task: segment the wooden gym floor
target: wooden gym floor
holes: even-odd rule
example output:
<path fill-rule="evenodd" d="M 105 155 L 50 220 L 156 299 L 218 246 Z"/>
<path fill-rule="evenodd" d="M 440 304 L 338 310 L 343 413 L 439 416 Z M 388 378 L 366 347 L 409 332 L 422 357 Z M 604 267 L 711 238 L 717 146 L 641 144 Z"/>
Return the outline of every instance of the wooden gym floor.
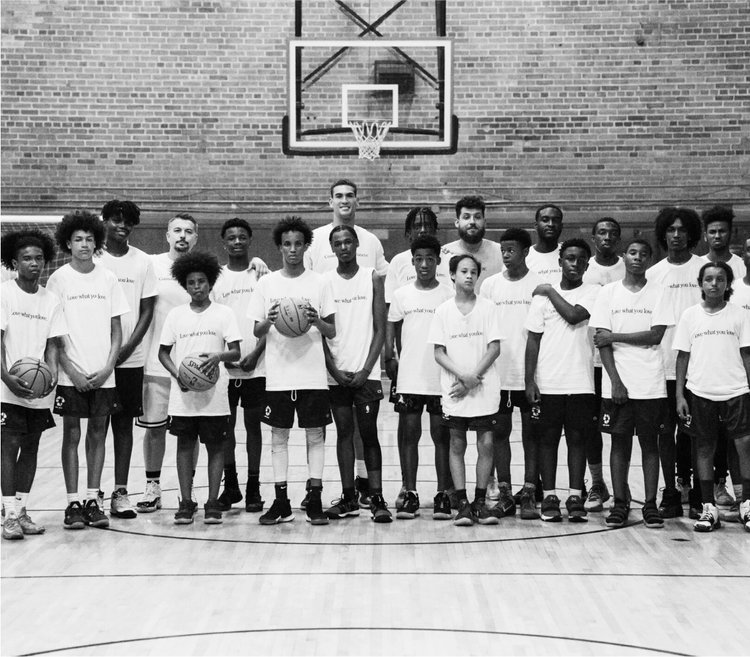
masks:
<path fill-rule="evenodd" d="M 109 530 L 63 531 L 62 522 L 65 497 L 60 462 L 60 429 L 44 434 L 37 476 L 29 505 L 33 519 L 47 526 L 47 534 L 15 542 L 2 541 L 2 655 L 141 655 L 513 655 L 747 654 L 750 599 L 750 536 L 737 524 L 725 523 L 715 534 L 695 534 L 687 517 L 669 521 L 663 531 L 644 528 L 637 505 L 628 526 L 617 531 L 605 528 L 602 514 L 590 514 L 588 524 L 550 524 L 507 517 L 497 526 L 458 527 L 430 518 L 435 483 L 430 435 L 425 428 L 420 446 L 420 490 L 424 513 L 415 520 L 375 526 L 368 514 L 313 528 L 299 510 L 293 523 L 263 528 L 242 504 L 224 516 L 224 525 L 203 525 L 201 512 L 192 526 L 175 526 L 171 520 L 177 504 L 174 443 L 170 438 L 162 476 L 164 510 L 132 520 L 112 520 Z M 391 506 L 400 486 L 396 441 L 396 417 L 390 404 L 382 403 L 380 421 L 386 497 Z M 306 477 L 304 435 L 295 428 L 290 441 L 290 493 L 295 507 L 303 496 Z M 334 433 L 331 429 L 327 446 L 324 502 L 339 495 Z M 143 488 L 142 431 L 137 429 L 129 491 L 136 502 Z M 512 436 L 514 490 L 523 475 L 520 435 Z M 202 507 L 206 495 L 205 454 L 200 455 L 195 494 Z M 631 485 L 635 499 L 643 499 L 637 446 L 633 458 Z M 264 431 L 262 482 L 271 481 L 269 432 Z M 113 486 L 110 442 L 103 487 L 109 497 Z M 237 445 L 241 483 L 244 487 L 244 445 Z M 262 486 L 267 508 L 274 495 L 272 484 Z M 470 446 L 466 458 L 473 463 L 475 448 Z M 561 467 L 559 483 L 568 481 Z"/>

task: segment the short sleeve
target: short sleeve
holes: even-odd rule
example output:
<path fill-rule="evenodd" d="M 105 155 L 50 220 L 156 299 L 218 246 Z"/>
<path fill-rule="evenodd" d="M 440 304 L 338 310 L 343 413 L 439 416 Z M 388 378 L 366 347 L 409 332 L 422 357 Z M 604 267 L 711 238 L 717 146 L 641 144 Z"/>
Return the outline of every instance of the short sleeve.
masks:
<path fill-rule="evenodd" d="M 744 310 L 740 308 L 739 319 L 739 344 L 740 348 L 750 347 L 750 313 L 742 311 Z"/>
<path fill-rule="evenodd" d="M 261 280 L 252 293 L 248 304 L 247 317 L 252 321 L 262 321 L 266 318 L 265 297 L 265 288 L 264 281 L 262 278 Z"/>
<path fill-rule="evenodd" d="M 443 313 L 439 307 L 434 314 L 427 337 L 427 343 L 432 344 L 445 346 L 447 342 L 445 331 L 445 327 Z"/>
<path fill-rule="evenodd" d="M 589 315 L 591 315 L 596 304 L 597 299 L 602 288 L 595 285 L 591 285 L 576 303 L 575 305 L 581 306 L 588 311 Z"/>
<path fill-rule="evenodd" d="M 612 297 L 612 290 L 609 286 L 605 286 L 602 293 L 598 295 L 597 299 L 590 317 L 589 326 L 593 328 L 599 328 L 607 330 L 612 330 L 610 300 Z"/>
<path fill-rule="evenodd" d="M 384 284 L 385 303 L 393 303 L 393 296 L 396 289 L 396 269 L 393 260 L 388 266 Z"/>
<path fill-rule="evenodd" d="M 651 326 L 674 326 L 675 324 L 674 310 L 672 306 L 666 298 L 666 291 L 662 288 L 657 298 L 652 315 Z"/>
<path fill-rule="evenodd" d="M 375 244 L 375 252 L 376 254 L 375 269 L 379 276 L 386 276 L 389 268 L 389 263 L 385 258 L 382 243 L 374 235 L 373 237 Z"/>
<path fill-rule="evenodd" d="M 532 300 L 526 320 L 523 327 L 528 331 L 536 333 L 543 333 L 545 328 L 544 315 L 544 311 L 547 300 L 545 296 L 537 295 L 532 297 Z"/>
<path fill-rule="evenodd" d="M 334 315 L 336 311 L 336 306 L 332 290 L 330 280 L 325 280 L 322 284 L 319 314 L 321 318 L 325 318 L 331 315 Z"/>
<path fill-rule="evenodd" d="M 109 270 L 106 270 L 110 278 L 109 285 L 111 297 L 111 317 L 117 317 L 131 312 L 126 296 L 114 273 Z"/>
<path fill-rule="evenodd" d="M 487 336 L 487 342 L 498 341 L 505 341 L 507 338 L 500 325 L 499 318 L 499 314 L 496 310 L 494 304 L 488 301 L 486 306 L 485 333 Z"/>
<path fill-rule="evenodd" d="M 227 320 L 225 321 L 223 338 L 227 344 L 236 341 L 242 341 L 242 335 L 233 311 L 229 308 L 225 306 L 228 311 L 226 314 Z"/>
<path fill-rule="evenodd" d="M 174 345 L 176 342 L 176 337 L 173 324 L 174 324 L 175 311 L 180 307 L 171 310 L 165 319 L 159 342 L 160 345 Z"/>
<path fill-rule="evenodd" d="M 685 352 L 691 352 L 690 324 L 691 308 L 685 310 L 677 323 L 672 346 L 672 349 Z"/>
<path fill-rule="evenodd" d="M 401 300 L 401 295 L 399 294 L 394 295 L 389 307 L 388 316 L 388 322 L 398 322 L 404 320 L 404 315 Z"/>
<path fill-rule="evenodd" d="M 55 302 L 51 312 L 49 338 L 67 335 L 69 331 L 67 325 L 61 303 L 55 295 Z"/>
<path fill-rule="evenodd" d="M 146 264 L 146 269 L 144 277 L 142 293 L 141 294 L 141 299 L 150 298 L 158 295 L 158 283 L 154 269 L 152 259 L 147 257 L 145 258 Z"/>
<path fill-rule="evenodd" d="M 3 294 L 0 300 L 0 330 L 6 331 L 9 321 L 9 311 L 7 298 L 7 294 Z"/>

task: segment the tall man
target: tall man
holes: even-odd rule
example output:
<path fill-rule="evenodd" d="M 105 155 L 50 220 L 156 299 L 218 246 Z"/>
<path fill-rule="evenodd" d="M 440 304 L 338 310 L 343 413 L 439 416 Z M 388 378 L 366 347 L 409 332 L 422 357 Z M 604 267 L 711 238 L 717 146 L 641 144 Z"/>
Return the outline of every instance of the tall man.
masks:
<path fill-rule="evenodd" d="M 704 231 L 703 238 L 709 246 L 709 252 L 702 258 L 704 262 L 726 262 L 732 269 L 735 281 L 741 280 L 745 274 L 745 267 L 742 258 L 732 253 L 729 247 L 731 239 L 734 215 L 732 208 L 717 205 L 703 212 L 702 219 Z"/>
<path fill-rule="evenodd" d="M 558 241 L 563 229 L 563 212 L 557 205 L 547 204 L 536 209 L 535 216 L 535 227 L 537 234 L 537 243 L 530 249 L 526 262 L 529 269 L 534 272 L 546 283 L 557 284 L 560 280 L 562 273 L 559 256 L 560 245 Z"/>

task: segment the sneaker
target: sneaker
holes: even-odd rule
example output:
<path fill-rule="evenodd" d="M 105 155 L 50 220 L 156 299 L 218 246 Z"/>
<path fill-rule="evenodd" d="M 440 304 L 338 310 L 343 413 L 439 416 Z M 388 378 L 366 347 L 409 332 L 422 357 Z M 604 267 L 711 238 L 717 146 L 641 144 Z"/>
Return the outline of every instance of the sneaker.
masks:
<path fill-rule="evenodd" d="M 605 520 L 606 527 L 621 527 L 625 525 L 627 521 L 630 509 L 629 503 L 627 501 L 619 499 L 615 499 L 614 504 Z"/>
<path fill-rule="evenodd" d="M 18 516 L 18 521 L 23 531 L 24 535 L 37 535 L 45 533 L 46 529 L 44 526 L 38 525 L 32 521 L 27 512 L 26 508 L 24 506 Z"/>
<path fill-rule="evenodd" d="M 434 498 L 433 508 L 433 512 L 432 516 L 434 520 L 448 520 L 452 519 L 451 503 L 448 494 L 444 492 L 438 492 Z"/>
<path fill-rule="evenodd" d="M 683 514 L 682 501 L 682 493 L 676 488 L 665 488 L 663 490 L 661 503 L 658 508 L 662 518 L 670 518 L 681 517 Z"/>
<path fill-rule="evenodd" d="M 359 502 L 360 508 L 370 509 L 372 501 L 369 486 L 369 479 L 357 476 L 355 479 L 355 487 L 359 495 Z"/>
<path fill-rule="evenodd" d="M 714 485 L 714 495 L 716 506 L 723 507 L 731 507 L 735 500 L 728 491 L 726 485 L 726 479 L 720 479 L 718 483 Z"/>
<path fill-rule="evenodd" d="M 305 487 L 306 492 L 305 496 L 300 504 L 300 509 L 305 511 L 310 498 L 311 484 L 310 479 L 307 479 L 306 484 L 306 489 Z"/>
<path fill-rule="evenodd" d="M 664 522 L 656 506 L 655 501 L 650 501 L 643 504 L 642 511 L 643 522 L 646 527 L 656 529 L 663 528 Z"/>
<path fill-rule="evenodd" d="M 560 499 L 555 495 L 549 495 L 542 500 L 541 509 L 541 520 L 545 522 L 562 522 L 562 515 L 560 509 Z"/>
<path fill-rule="evenodd" d="M 112 516 L 124 519 L 134 519 L 137 515 L 135 509 L 134 509 L 127 492 L 126 488 L 120 488 L 112 493 L 110 504 L 110 512 Z"/>
<path fill-rule="evenodd" d="M 500 495 L 500 491 L 498 482 L 495 476 L 490 476 L 487 487 L 487 499 L 493 501 L 497 501 Z"/>
<path fill-rule="evenodd" d="M 468 500 L 461 500 L 459 503 L 458 512 L 453 521 L 455 526 L 472 526 L 474 523 L 474 515 L 472 511 L 472 507 Z"/>
<path fill-rule="evenodd" d="M 17 517 L 8 515 L 4 520 L 2 526 L 2 538 L 8 540 L 20 540 L 24 538 L 24 533 Z"/>
<path fill-rule="evenodd" d="M 679 491 L 681 504 L 688 504 L 689 500 L 689 493 L 691 488 L 689 480 L 687 481 L 680 477 L 676 478 L 676 489 Z"/>
<path fill-rule="evenodd" d="M 141 498 L 136 505 L 137 512 L 142 513 L 151 513 L 162 508 L 161 497 L 161 492 L 160 483 L 152 481 L 146 483 L 146 488 Z"/>
<path fill-rule="evenodd" d="M 395 501 L 395 507 L 397 511 L 403 508 L 406 495 L 406 487 L 402 486 L 398 495 Z"/>
<path fill-rule="evenodd" d="M 452 510 L 457 510 L 460 505 L 455 488 L 449 488 L 444 492 L 448 495 L 450 502 Z"/>
<path fill-rule="evenodd" d="M 479 498 L 474 500 L 471 505 L 471 511 L 475 522 L 482 525 L 494 525 L 498 524 L 499 520 L 497 516 L 490 512 L 486 505 L 486 500 L 483 498 Z"/>
<path fill-rule="evenodd" d="M 319 490 L 316 496 L 311 495 L 311 496 L 306 507 L 306 520 L 313 525 L 325 525 L 329 524 L 329 517 L 323 512 L 321 499 L 320 499 Z"/>
<path fill-rule="evenodd" d="M 694 530 L 697 532 L 710 532 L 716 529 L 720 528 L 721 524 L 717 507 L 713 504 L 707 503 L 702 504 L 702 512 L 699 518 L 694 524 Z"/>
<path fill-rule="evenodd" d="M 97 499 L 88 499 L 83 508 L 83 517 L 85 524 L 94 527 L 103 528 L 109 526 L 109 519 L 99 506 Z"/>
<path fill-rule="evenodd" d="M 392 513 L 388 510 L 386 502 L 381 494 L 373 494 L 371 497 L 371 503 L 370 508 L 372 520 L 377 523 L 388 523 L 392 522 Z M 361 495 L 360 497 L 360 506 L 361 504 Z"/>
<path fill-rule="evenodd" d="M 540 514 L 536 511 L 535 492 L 535 484 L 526 483 L 521 490 L 519 503 L 520 511 L 520 518 L 523 520 L 535 520 L 540 518 Z"/>
<path fill-rule="evenodd" d="M 729 509 L 723 508 L 725 509 L 719 508 L 719 519 L 723 522 L 737 523 L 741 521 L 740 512 L 740 504 L 735 500 Z"/>
<path fill-rule="evenodd" d="M 739 506 L 739 518 L 745 530 L 746 531 L 750 532 L 750 500 L 744 500 Z"/>
<path fill-rule="evenodd" d="M 64 529 L 84 529 L 86 525 L 83 516 L 83 508 L 80 502 L 75 501 L 70 503 L 69 503 L 65 510 L 64 519 Z"/>
<path fill-rule="evenodd" d="M 207 500 L 204 506 L 204 524 L 220 524 L 223 522 L 222 513 L 222 505 L 218 498 L 215 500 Z"/>
<path fill-rule="evenodd" d="M 502 511 L 503 517 L 507 517 L 514 516 L 516 512 L 516 504 L 511 493 L 511 485 L 505 482 L 501 482 L 498 486 L 499 493 L 498 498 L 498 503 L 495 508 L 499 507 Z"/>
<path fill-rule="evenodd" d="M 605 483 L 593 483 L 584 504 L 585 510 L 589 512 L 602 512 L 604 508 L 604 504 L 610 499 L 610 494 Z"/>
<path fill-rule="evenodd" d="M 275 499 L 268 511 L 259 517 L 259 523 L 263 525 L 273 525 L 279 523 L 284 523 L 293 521 L 294 517 L 292 512 L 290 503 L 288 499 L 281 500 L 279 499 Z"/>
<path fill-rule="evenodd" d="M 179 500 L 179 507 L 174 517 L 174 524 L 182 525 L 191 524 L 193 523 L 195 514 L 197 509 L 197 503 L 190 500 Z"/>
<path fill-rule="evenodd" d="M 332 506 L 325 511 L 325 515 L 329 518 L 334 520 L 349 517 L 359 516 L 360 512 L 360 508 L 357 498 L 347 499 L 343 494 L 339 499 L 332 502 Z"/>
<path fill-rule="evenodd" d="M 396 512 L 396 517 L 400 519 L 415 519 L 419 514 L 420 502 L 417 494 L 407 490 L 402 508 Z"/>
<path fill-rule="evenodd" d="M 587 514 L 582 497 L 577 495 L 571 495 L 566 500 L 565 504 L 568 515 L 569 522 L 581 523 L 588 521 Z"/>
<path fill-rule="evenodd" d="M 688 517 L 692 520 L 698 520 L 702 516 L 703 510 L 703 504 L 699 492 L 692 488 L 689 493 L 689 503 Z"/>
<path fill-rule="evenodd" d="M 240 502 L 243 498 L 242 494 L 238 485 L 237 485 L 236 480 L 228 483 L 225 478 L 224 489 L 217 499 L 219 503 L 222 511 L 228 511 L 234 503 Z"/>
<path fill-rule="evenodd" d="M 261 496 L 259 489 L 253 490 L 246 488 L 245 499 L 245 508 L 246 512 L 259 512 L 263 510 L 264 505 L 264 501 Z"/>

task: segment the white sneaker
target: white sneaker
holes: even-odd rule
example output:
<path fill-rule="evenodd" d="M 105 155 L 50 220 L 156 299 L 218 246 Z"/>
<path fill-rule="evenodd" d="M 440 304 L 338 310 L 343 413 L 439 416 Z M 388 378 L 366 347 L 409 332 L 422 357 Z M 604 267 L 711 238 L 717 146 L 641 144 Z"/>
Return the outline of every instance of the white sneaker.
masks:
<path fill-rule="evenodd" d="M 730 494 L 727 489 L 725 479 L 721 479 L 718 484 L 714 484 L 714 495 L 716 506 L 723 507 L 731 507 L 734 502 L 734 498 Z"/>
<path fill-rule="evenodd" d="M 397 511 L 402 509 L 405 503 L 406 493 L 407 491 L 405 486 L 402 486 L 398 495 L 395 502 L 395 507 Z"/>
<path fill-rule="evenodd" d="M 698 520 L 694 524 L 694 530 L 697 532 L 710 532 L 720 527 L 721 525 L 718 508 L 714 504 L 704 503 L 702 506 L 702 512 Z"/>
<path fill-rule="evenodd" d="M 750 500 L 745 500 L 740 504 L 739 509 L 740 521 L 743 525 L 746 531 L 750 532 Z"/>
<path fill-rule="evenodd" d="M 136 508 L 139 513 L 151 513 L 162 508 L 160 483 L 154 482 L 147 482 L 146 488 L 140 501 L 137 503 Z"/>
<path fill-rule="evenodd" d="M 500 497 L 500 490 L 498 482 L 495 476 L 491 476 L 488 482 L 486 496 L 487 499 L 493 501 L 498 501 Z"/>
<path fill-rule="evenodd" d="M 111 498 L 111 504 L 110 511 L 112 516 L 125 519 L 131 519 L 136 517 L 136 512 L 130 500 L 126 488 L 120 488 L 113 492 Z"/>

